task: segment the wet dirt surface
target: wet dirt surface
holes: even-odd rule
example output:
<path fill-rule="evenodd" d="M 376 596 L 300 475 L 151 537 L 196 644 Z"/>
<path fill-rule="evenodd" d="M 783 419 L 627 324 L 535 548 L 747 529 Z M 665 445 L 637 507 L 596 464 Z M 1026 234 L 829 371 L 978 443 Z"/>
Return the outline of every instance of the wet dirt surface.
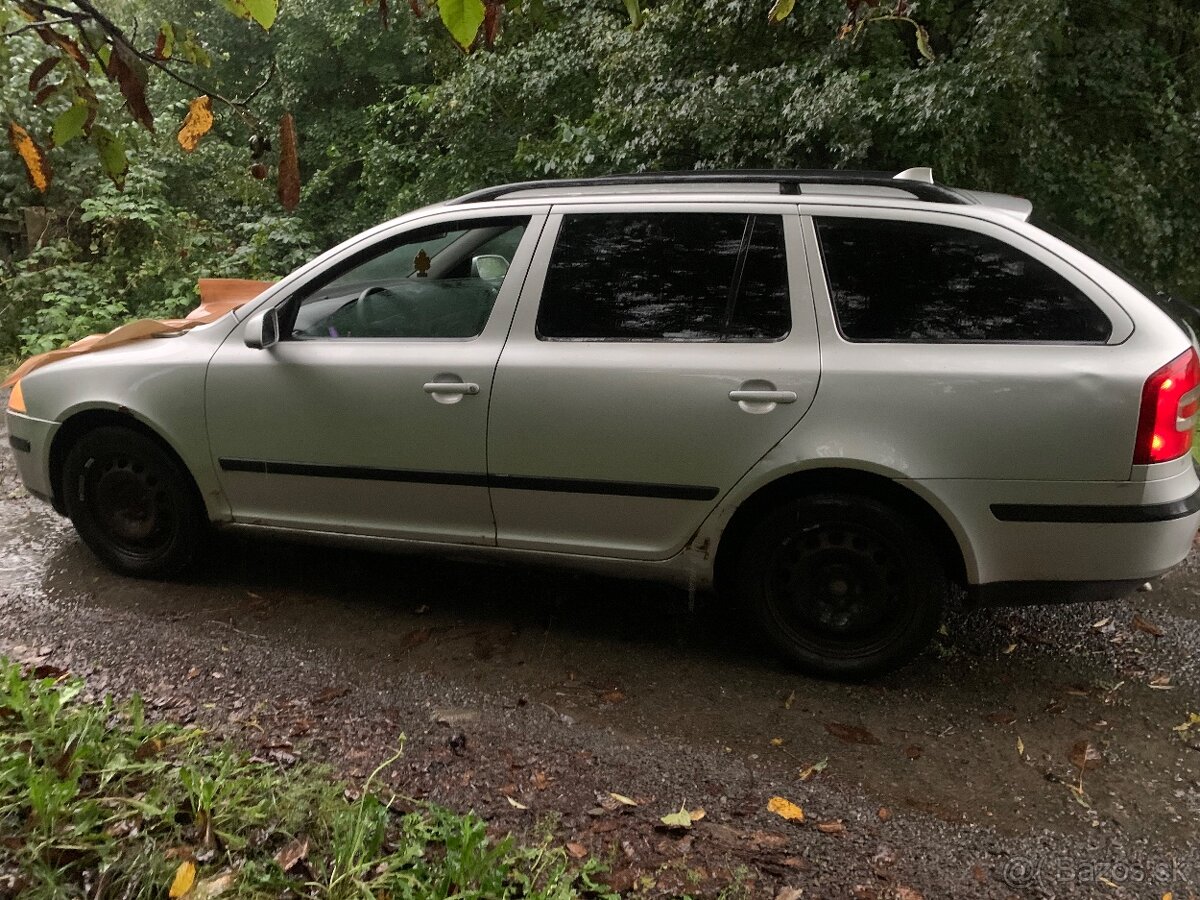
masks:
<path fill-rule="evenodd" d="M 721 603 L 661 587 L 513 567 L 472 565 L 226 538 L 219 541 L 208 573 L 168 584 L 125 579 L 102 569 L 53 510 L 24 494 L 7 451 L 0 455 L 0 653 L 57 664 L 87 678 L 91 692 L 142 693 L 161 716 L 192 722 L 284 766 L 297 757 L 329 761 L 353 779 L 365 776 L 407 735 L 406 755 L 385 775 L 400 793 L 484 814 L 498 831 L 551 832 L 610 861 L 613 885 L 633 893 L 776 897 L 785 888 L 803 888 L 803 897 L 982 897 L 1069 896 L 1187 898 L 1200 888 L 1200 727 L 1176 731 L 1200 705 L 1200 552 L 1149 590 L 1118 603 L 953 613 L 935 647 L 907 669 L 875 684 L 845 685 L 803 678 L 790 671 Z M 707 813 L 686 835 L 655 828 L 659 817 L 684 805 Z M 807 821 L 790 824 L 766 810 L 776 794 L 802 806 Z M 632 797 L 639 806 L 617 807 L 608 791 Z"/>

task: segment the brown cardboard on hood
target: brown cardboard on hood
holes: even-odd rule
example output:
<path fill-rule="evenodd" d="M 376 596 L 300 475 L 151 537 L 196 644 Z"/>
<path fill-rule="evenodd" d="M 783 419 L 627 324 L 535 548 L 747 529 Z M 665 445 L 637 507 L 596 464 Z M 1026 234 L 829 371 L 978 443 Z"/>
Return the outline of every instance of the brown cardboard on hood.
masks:
<path fill-rule="evenodd" d="M 272 282 L 238 279 L 199 279 L 200 305 L 182 319 L 144 319 L 126 323 L 106 333 L 87 336 L 66 347 L 33 356 L 26 360 L 0 384 L 0 388 L 11 386 L 24 376 L 45 365 L 61 359 L 102 350 L 161 334 L 181 332 L 202 324 L 210 323 L 252 300 L 273 284 Z"/>

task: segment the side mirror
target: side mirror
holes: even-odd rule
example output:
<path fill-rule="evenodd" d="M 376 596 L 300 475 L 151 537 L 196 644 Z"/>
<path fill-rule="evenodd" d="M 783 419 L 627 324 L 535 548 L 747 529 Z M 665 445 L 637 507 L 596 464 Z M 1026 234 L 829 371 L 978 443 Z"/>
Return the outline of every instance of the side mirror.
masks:
<path fill-rule="evenodd" d="M 487 254 L 472 257 L 471 270 L 472 277 L 488 280 L 502 280 L 509 269 L 509 261 L 502 256 L 494 254 Z"/>
<path fill-rule="evenodd" d="M 246 323 L 244 331 L 244 344 L 251 349 L 267 349 L 279 341 L 279 320 L 277 311 L 273 306 L 253 315 Z"/>

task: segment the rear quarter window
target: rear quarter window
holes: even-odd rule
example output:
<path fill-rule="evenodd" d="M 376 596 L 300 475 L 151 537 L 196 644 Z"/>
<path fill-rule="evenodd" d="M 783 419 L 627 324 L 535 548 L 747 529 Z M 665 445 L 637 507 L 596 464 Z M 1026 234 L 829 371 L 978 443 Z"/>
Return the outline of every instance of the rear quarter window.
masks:
<path fill-rule="evenodd" d="M 1103 343 L 1111 336 L 1112 325 L 1108 318 L 1081 290 L 1046 265 L 1003 241 L 964 229 L 928 223 L 860 218 L 819 217 L 815 220 L 839 331 L 851 342 L 1010 342 Z"/>

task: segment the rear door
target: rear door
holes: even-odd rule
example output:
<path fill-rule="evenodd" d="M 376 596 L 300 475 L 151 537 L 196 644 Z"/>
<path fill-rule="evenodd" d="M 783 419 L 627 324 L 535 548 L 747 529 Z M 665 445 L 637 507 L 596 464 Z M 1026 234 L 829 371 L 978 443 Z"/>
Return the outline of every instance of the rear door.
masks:
<path fill-rule="evenodd" d="M 499 545 L 631 558 L 664 559 L 680 549 L 725 492 L 797 423 L 812 401 L 818 382 L 819 354 L 798 215 L 770 205 L 664 203 L 629 206 L 558 206 L 546 222 L 496 374 L 489 418 L 489 477 Z"/>

